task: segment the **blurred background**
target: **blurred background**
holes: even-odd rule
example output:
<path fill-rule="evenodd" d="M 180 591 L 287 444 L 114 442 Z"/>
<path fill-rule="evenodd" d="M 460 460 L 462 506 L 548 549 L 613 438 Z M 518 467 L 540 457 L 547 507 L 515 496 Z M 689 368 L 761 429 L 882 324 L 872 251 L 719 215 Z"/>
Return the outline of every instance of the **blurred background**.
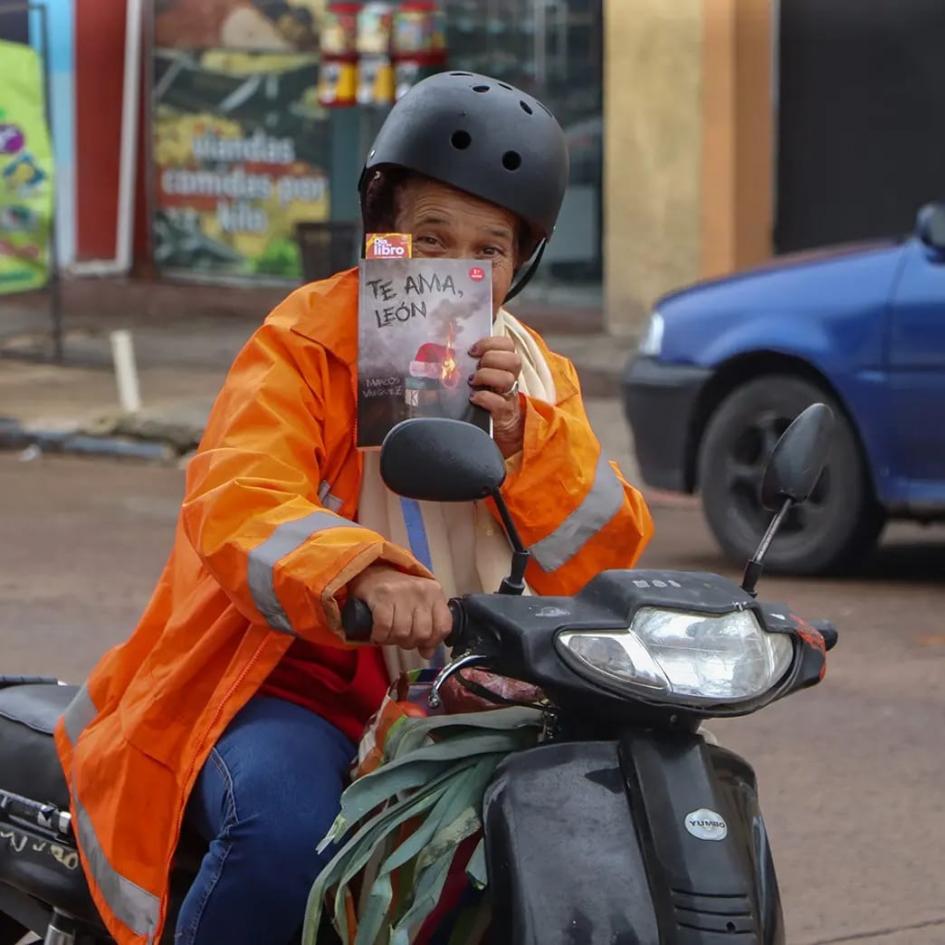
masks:
<path fill-rule="evenodd" d="M 398 2 L 331 2 L 324 0 L 137 0 L 127 3 L 63 0 L 54 4 L 7 2 L 0 7 L 0 38 L 36 49 L 49 89 L 58 263 L 64 273 L 131 274 L 145 280 L 171 277 L 254 284 L 303 276 L 296 224 L 316 224 L 310 273 L 330 266 L 328 243 L 347 262 L 357 218 L 355 185 L 364 153 L 391 104 L 414 82 L 440 69 L 481 72 L 521 87 L 546 102 L 565 128 L 572 154 L 571 190 L 546 264 L 530 301 L 597 312 L 611 332 L 639 332 L 649 305 L 663 292 L 701 277 L 729 272 L 787 252 L 907 232 L 918 207 L 936 195 L 945 137 L 939 122 L 945 65 L 937 51 L 944 13 L 935 0 L 878 0 L 866 10 L 854 0 L 676 0 L 402 0 Z"/>
<path fill-rule="evenodd" d="M 779 872 L 791 945 L 939 945 L 945 938 L 943 755 L 945 432 L 945 160 L 945 6 L 938 0 L 405 0 L 390 3 L 313 0 L 0 0 L 0 673 L 49 673 L 74 681 L 133 628 L 170 546 L 187 463 L 231 359 L 269 310 L 295 286 L 355 264 L 360 246 L 356 184 L 367 148 L 394 101 L 415 82 L 439 70 L 484 73 L 533 93 L 559 117 L 571 149 L 571 187 L 540 274 L 511 308 L 578 366 L 588 411 L 603 445 L 648 497 L 657 526 L 644 566 L 738 573 L 768 522 L 757 493 L 770 448 L 793 417 L 815 399 L 832 405 L 838 424 L 830 459 L 812 502 L 793 516 L 773 546 L 761 592 L 808 616 L 833 618 L 842 634 L 823 685 L 749 718 L 712 727 L 755 766 Z"/>

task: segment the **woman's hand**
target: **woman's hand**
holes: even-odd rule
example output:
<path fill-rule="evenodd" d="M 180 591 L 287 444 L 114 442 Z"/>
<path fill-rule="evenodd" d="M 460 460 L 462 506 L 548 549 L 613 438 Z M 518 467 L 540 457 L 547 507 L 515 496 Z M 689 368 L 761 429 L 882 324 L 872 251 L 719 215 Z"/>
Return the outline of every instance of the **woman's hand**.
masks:
<path fill-rule="evenodd" d="M 469 384 L 474 390 L 470 402 L 488 411 L 492 418 L 494 439 L 505 459 L 523 449 L 524 425 L 524 413 L 516 386 L 522 367 L 521 357 L 514 349 L 514 343 L 510 338 L 493 336 L 482 339 L 474 344 L 469 351 L 470 355 L 479 359 L 477 371 L 469 378 Z"/>
<path fill-rule="evenodd" d="M 364 601 L 371 611 L 374 623 L 370 642 L 380 645 L 394 645 L 404 649 L 417 649 L 426 660 L 433 656 L 437 647 L 452 631 L 452 617 L 442 588 L 436 580 L 407 574 L 381 563 L 369 566 L 348 584 L 349 595 Z"/>

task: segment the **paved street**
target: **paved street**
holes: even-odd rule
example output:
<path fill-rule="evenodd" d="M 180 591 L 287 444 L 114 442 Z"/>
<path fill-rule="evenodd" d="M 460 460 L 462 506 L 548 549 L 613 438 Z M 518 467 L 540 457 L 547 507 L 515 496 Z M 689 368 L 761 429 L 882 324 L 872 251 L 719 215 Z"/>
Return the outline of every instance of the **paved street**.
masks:
<path fill-rule="evenodd" d="M 757 771 L 784 898 L 790 945 L 862 942 L 872 945 L 939 945 L 945 941 L 945 632 L 941 616 L 945 608 L 945 537 L 939 532 L 901 526 L 892 529 L 877 560 L 858 579 L 821 581 L 764 580 L 762 595 L 789 602 L 803 615 L 833 617 L 842 632 L 824 684 L 750 718 L 712 726 L 722 741 L 745 755 Z M 50 673 L 71 680 L 80 679 L 104 649 L 125 637 L 146 601 L 170 544 L 184 477 L 179 469 L 66 458 L 22 462 L 9 452 L 0 458 L 0 673 Z M 650 566 L 735 572 L 721 561 L 693 504 L 661 500 L 654 509 L 658 534 L 643 563 Z M 590 405 L 596 426 L 613 453 L 625 454 L 626 437 L 616 404 L 603 400 Z"/>

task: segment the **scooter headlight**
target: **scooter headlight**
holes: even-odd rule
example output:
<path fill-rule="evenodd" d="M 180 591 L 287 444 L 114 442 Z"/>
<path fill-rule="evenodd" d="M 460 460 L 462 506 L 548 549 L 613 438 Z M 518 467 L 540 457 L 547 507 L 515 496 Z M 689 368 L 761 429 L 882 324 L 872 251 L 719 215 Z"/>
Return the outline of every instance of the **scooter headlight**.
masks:
<path fill-rule="evenodd" d="M 653 607 L 643 607 L 638 610 L 629 628 L 615 631 L 565 631 L 557 638 L 576 670 L 600 683 L 626 686 L 659 697 L 679 696 L 718 702 L 740 702 L 758 697 L 775 685 L 789 668 L 793 657 L 793 643 L 789 635 L 765 633 L 753 612 L 745 610 L 720 615 L 675 611 Z"/>

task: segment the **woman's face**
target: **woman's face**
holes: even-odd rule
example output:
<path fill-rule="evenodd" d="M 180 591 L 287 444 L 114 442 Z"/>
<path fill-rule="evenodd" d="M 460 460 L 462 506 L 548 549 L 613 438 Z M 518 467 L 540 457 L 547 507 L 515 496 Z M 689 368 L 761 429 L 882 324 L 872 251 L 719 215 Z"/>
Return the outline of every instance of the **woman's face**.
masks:
<path fill-rule="evenodd" d="M 401 185 L 397 197 L 396 231 L 412 234 L 414 257 L 472 258 L 492 261 L 493 316 L 499 311 L 509 289 L 516 269 L 519 226 L 518 218 L 509 211 L 438 182 L 422 178 L 410 178 Z"/>

